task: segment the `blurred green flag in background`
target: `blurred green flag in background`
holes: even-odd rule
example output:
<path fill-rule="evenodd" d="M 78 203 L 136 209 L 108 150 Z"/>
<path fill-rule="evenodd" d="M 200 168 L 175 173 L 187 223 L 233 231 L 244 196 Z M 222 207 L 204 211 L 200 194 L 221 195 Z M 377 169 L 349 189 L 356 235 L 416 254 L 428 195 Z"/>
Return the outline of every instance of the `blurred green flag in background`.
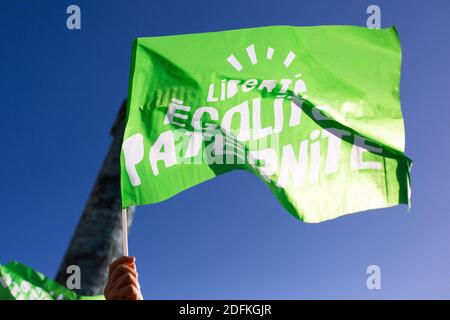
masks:
<path fill-rule="evenodd" d="M 18 262 L 11 262 L 5 265 L 0 265 L 0 300 L 101 300 L 105 298 L 102 296 L 81 296 L 63 286 L 48 278 L 47 278 L 42 274 Z"/>

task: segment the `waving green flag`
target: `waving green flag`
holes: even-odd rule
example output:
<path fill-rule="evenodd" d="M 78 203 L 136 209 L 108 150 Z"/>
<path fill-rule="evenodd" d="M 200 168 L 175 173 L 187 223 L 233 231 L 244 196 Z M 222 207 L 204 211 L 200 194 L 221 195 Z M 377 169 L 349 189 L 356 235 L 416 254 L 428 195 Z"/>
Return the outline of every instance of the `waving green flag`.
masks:
<path fill-rule="evenodd" d="M 136 39 L 133 45 L 126 127 L 121 157 L 121 183 L 123 207 L 159 202 L 195 185 L 235 169 L 248 170 L 263 180 L 286 209 L 294 216 L 306 222 L 319 222 L 357 211 L 409 203 L 410 186 L 409 173 L 411 162 L 404 154 L 404 127 L 399 99 L 401 49 L 396 29 L 377 29 L 348 26 L 329 26 L 307 27 L 275 26 L 229 31 Z"/>
<path fill-rule="evenodd" d="M 5 265 L 0 265 L 0 300 L 103 300 L 104 296 L 81 296 L 63 286 L 48 278 L 47 278 L 42 274 L 18 262 L 13 261 Z"/>

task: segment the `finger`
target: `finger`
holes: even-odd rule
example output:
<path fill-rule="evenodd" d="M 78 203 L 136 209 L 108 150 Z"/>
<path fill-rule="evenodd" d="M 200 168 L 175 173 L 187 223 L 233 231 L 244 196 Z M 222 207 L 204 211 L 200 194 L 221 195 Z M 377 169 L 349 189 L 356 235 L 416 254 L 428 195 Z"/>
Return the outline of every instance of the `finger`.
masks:
<path fill-rule="evenodd" d="M 118 265 L 112 273 L 109 278 L 109 282 L 111 283 L 115 283 L 115 282 L 118 278 L 124 274 L 130 273 L 136 277 L 138 276 L 136 271 L 134 268 L 127 265 Z"/>
<path fill-rule="evenodd" d="M 104 295 L 107 300 L 108 300 L 108 296 L 111 295 L 112 287 L 112 283 L 108 278 L 108 281 L 105 287 L 103 293 L 104 291 Z"/>
<path fill-rule="evenodd" d="M 110 286 L 110 282 L 108 281 L 105 287 L 103 292 L 106 299 L 108 299 L 109 292 L 110 288 L 109 290 Z"/>
<path fill-rule="evenodd" d="M 109 281 L 113 287 L 115 287 L 115 283 L 122 275 L 127 274 L 131 274 L 135 276 L 137 279 L 137 273 L 135 269 L 129 266 L 123 265 L 119 265 L 121 266 L 116 267 L 109 278 Z"/>
<path fill-rule="evenodd" d="M 114 290 L 114 292 L 110 299 L 117 300 L 140 300 L 141 295 L 140 292 L 135 286 L 129 285 L 117 290 Z"/>
<path fill-rule="evenodd" d="M 133 285 L 137 288 L 139 289 L 139 286 L 138 281 L 136 276 L 130 273 L 125 273 L 127 274 L 124 274 L 117 279 L 114 284 L 114 289 L 120 289 L 125 286 L 129 285 Z"/>
<path fill-rule="evenodd" d="M 114 271 L 116 267 L 123 264 L 127 265 L 131 265 L 135 263 L 135 257 L 122 256 L 117 259 L 109 265 L 109 276 Z"/>

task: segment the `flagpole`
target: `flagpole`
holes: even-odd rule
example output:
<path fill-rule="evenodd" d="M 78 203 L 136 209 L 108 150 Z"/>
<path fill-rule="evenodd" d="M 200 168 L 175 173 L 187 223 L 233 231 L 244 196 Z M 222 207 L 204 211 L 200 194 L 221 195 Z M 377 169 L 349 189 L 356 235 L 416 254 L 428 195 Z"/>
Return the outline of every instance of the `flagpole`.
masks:
<path fill-rule="evenodd" d="M 128 237 L 127 233 L 128 229 L 127 212 L 127 208 L 122 208 L 122 240 L 123 252 L 123 256 L 128 256 Z"/>

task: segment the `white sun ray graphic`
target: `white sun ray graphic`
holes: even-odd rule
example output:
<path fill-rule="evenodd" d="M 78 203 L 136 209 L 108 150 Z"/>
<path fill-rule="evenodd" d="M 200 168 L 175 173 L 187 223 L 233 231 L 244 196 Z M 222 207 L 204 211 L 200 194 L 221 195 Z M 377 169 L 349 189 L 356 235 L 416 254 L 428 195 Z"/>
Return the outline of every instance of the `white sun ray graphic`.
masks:
<path fill-rule="evenodd" d="M 255 46 L 254 44 L 250 44 L 246 49 L 247 54 L 250 62 L 253 66 L 258 63 Z M 228 63 L 235 69 L 238 71 L 244 70 L 244 67 L 234 54 L 231 54 L 227 59 Z M 293 51 L 289 51 L 284 60 L 283 63 L 286 68 L 288 68 L 296 57 L 296 55 Z M 272 60 L 275 50 L 275 49 L 271 47 L 267 47 L 266 52 L 266 57 L 268 60 Z"/>
<path fill-rule="evenodd" d="M 227 58 L 227 60 L 237 71 L 241 71 L 243 68 L 243 67 L 233 54 Z"/>
<path fill-rule="evenodd" d="M 283 63 L 286 66 L 284 67 L 289 67 L 289 66 L 292 62 L 295 57 L 295 53 L 291 51 L 289 51 L 289 52 L 285 59 Z"/>
<path fill-rule="evenodd" d="M 267 50 L 266 58 L 270 60 L 272 59 L 274 51 L 274 48 L 268 47 Z"/>

